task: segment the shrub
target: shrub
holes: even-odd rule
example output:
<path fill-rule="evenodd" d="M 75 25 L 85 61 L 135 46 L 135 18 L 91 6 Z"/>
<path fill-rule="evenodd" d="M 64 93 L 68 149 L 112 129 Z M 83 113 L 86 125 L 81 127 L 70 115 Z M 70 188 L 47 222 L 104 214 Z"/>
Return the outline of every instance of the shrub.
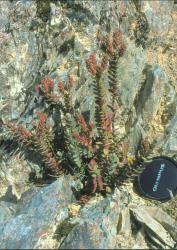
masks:
<path fill-rule="evenodd" d="M 60 113 L 60 123 L 52 127 L 47 122 L 48 114 L 41 112 L 37 112 L 37 120 L 32 123 L 33 127 L 30 131 L 22 124 L 17 124 L 10 122 L 4 122 L 5 125 L 17 140 L 19 144 L 30 147 L 39 152 L 46 167 L 55 175 L 59 175 L 68 172 L 80 179 L 83 183 L 83 190 L 80 202 L 87 202 L 89 196 L 98 192 L 105 194 L 111 191 L 116 185 L 121 185 L 126 180 L 131 178 L 137 170 L 137 165 L 141 165 L 143 161 L 141 157 L 146 155 L 142 152 L 148 151 L 146 142 L 146 147 L 141 147 L 141 155 L 137 153 L 133 158 L 128 155 L 128 142 L 126 143 L 118 140 L 115 129 L 115 115 L 119 110 L 121 103 L 118 80 L 116 71 L 119 58 L 122 57 L 126 49 L 125 43 L 123 41 L 121 31 L 113 32 L 111 39 L 108 35 L 99 40 L 102 51 L 100 58 L 94 51 L 86 61 L 86 66 L 93 79 L 93 85 L 95 104 L 95 120 L 87 122 L 82 113 L 75 109 L 72 103 L 72 97 L 74 82 L 73 77 L 69 74 L 66 81 L 57 80 L 57 92 L 56 89 L 56 81 L 47 76 L 36 85 L 35 89 L 44 100 L 53 108 Z M 108 75 L 109 90 L 111 97 L 111 103 L 107 103 L 105 99 L 105 88 L 104 75 Z M 58 127 L 57 133 L 57 137 L 54 136 L 56 127 Z"/>

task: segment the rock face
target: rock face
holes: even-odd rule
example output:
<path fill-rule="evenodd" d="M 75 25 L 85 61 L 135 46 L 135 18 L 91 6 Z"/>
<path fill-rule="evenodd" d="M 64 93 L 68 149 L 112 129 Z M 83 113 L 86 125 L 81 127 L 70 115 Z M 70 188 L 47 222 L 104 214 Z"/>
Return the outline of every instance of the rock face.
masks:
<path fill-rule="evenodd" d="M 0 209 L 4 211 L 1 214 L 1 219 L 0 230 L 1 234 L 0 239 L 0 248 L 9 249 L 30 249 L 49 248 L 55 248 L 57 242 L 51 238 L 55 232 L 57 220 L 59 223 L 68 217 L 68 212 L 67 205 L 73 202 L 74 200 L 70 185 L 71 179 L 64 177 L 59 180 L 48 186 L 38 190 L 32 190 L 25 193 L 20 202 L 15 206 L 16 213 L 14 214 L 8 209 L 9 205 L 2 202 Z"/>
<path fill-rule="evenodd" d="M 137 108 L 138 112 L 142 115 L 142 118 L 145 123 L 152 120 L 155 115 L 156 117 L 157 112 L 159 109 L 161 100 L 163 95 L 165 84 L 167 81 L 164 71 L 157 65 L 156 64 L 153 68 L 149 68 L 147 71 L 147 76 L 144 88 L 141 94 L 139 102 L 139 107 Z"/>
<path fill-rule="evenodd" d="M 92 80 L 86 70 L 85 61 L 91 51 L 98 49 L 96 38 L 98 32 L 103 34 L 118 27 L 122 30 L 127 46 L 126 53 L 119 63 L 117 71 L 123 108 L 117 126 L 122 137 L 127 133 L 133 149 L 141 137 L 149 134 L 154 130 L 154 138 L 160 139 L 175 117 L 175 112 L 164 124 L 162 120 L 176 102 L 177 98 L 169 100 L 165 88 L 170 89 L 175 82 L 169 80 L 165 70 L 167 65 L 159 65 L 160 61 L 153 65 L 149 65 L 148 54 L 154 47 L 158 48 L 164 46 L 164 42 L 156 38 L 163 37 L 168 33 L 166 44 L 170 43 L 174 38 L 170 28 L 174 27 L 173 23 L 175 10 L 173 1 L 99 1 L 95 3 L 91 1 L 75 1 L 55 2 L 47 0 L 44 4 L 40 1 L 2 1 L 0 8 L 1 19 L 0 36 L 1 42 L 0 46 L 1 54 L 0 77 L 1 81 L 0 112 L 2 118 L 20 120 L 29 125 L 37 110 L 43 107 L 35 101 L 34 85 L 47 74 L 53 77 L 59 76 L 64 79 L 69 70 L 78 82 L 77 90 L 73 99 L 80 104 L 83 111 L 91 111 L 90 117 L 93 117 L 94 104 L 91 85 Z M 173 142 L 166 142 L 166 138 L 162 143 L 167 150 L 171 148 L 167 144 L 171 143 L 175 146 Z M 151 57 L 156 57 L 156 52 L 154 51 Z M 177 49 L 173 43 L 173 51 Z M 167 48 L 166 54 L 170 53 Z M 164 104 L 168 102 L 168 107 Z"/>
<path fill-rule="evenodd" d="M 158 223 L 153 219 L 152 219 L 150 215 L 143 210 L 142 208 L 138 208 L 134 209 L 132 207 L 131 211 L 132 213 L 138 221 L 139 222 L 140 222 L 145 229 L 146 230 L 147 228 L 147 233 L 150 234 L 155 234 L 151 236 L 154 237 L 161 242 L 161 243 L 163 247 L 163 243 L 164 244 L 169 247 L 174 247 L 175 243 L 168 233 L 167 232 L 163 227 L 162 225 Z"/>
<path fill-rule="evenodd" d="M 93 198 L 83 208 L 76 204 L 74 196 L 72 192 L 72 187 L 77 184 L 69 177 L 61 177 L 56 181 L 45 187 L 33 187 L 23 194 L 20 200 L 16 203 L 0 201 L 0 248 L 5 249 L 47 249 L 115 249 L 124 249 L 129 246 L 132 249 L 142 249 L 142 245 L 144 249 L 155 249 L 158 247 L 165 249 L 174 248 L 176 243 L 177 227 L 176 221 L 163 211 L 156 207 L 146 206 L 141 203 L 134 200 L 127 188 L 120 190 L 116 189 L 114 193 L 105 198 L 101 197 Z"/>
<path fill-rule="evenodd" d="M 154 219 L 160 223 L 171 235 L 174 240 L 177 238 L 176 231 L 177 233 L 177 225 L 176 221 L 164 212 L 163 210 L 156 207 L 146 207 L 145 209 L 152 217 Z"/>
<path fill-rule="evenodd" d="M 120 210 L 119 204 L 118 191 L 114 196 L 94 203 L 84 207 L 81 211 L 80 215 L 77 219 L 78 223 L 72 230 L 66 238 L 60 248 L 61 249 L 99 249 L 114 248 L 116 244 L 117 226 L 116 221 L 118 221 Z"/>
<path fill-rule="evenodd" d="M 140 10 L 146 15 L 150 28 L 150 32 L 153 37 L 163 37 L 168 33 L 170 25 L 172 22 L 171 12 L 173 7 L 174 3 L 173 1 L 166 1 L 168 0 L 160 1 L 155 1 L 149 0 L 151 1 L 143 1 L 139 4 L 141 4 Z"/>
<path fill-rule="evenodd" d="M 29 183 L 33 173 L 38 176 L 42 176 L 40 163 L 33 160 L 27 160 L 19 154 L 13 154 L 6 141 L 9 137 L 1 126 L 1 119 L 21 121 L 29 126 L 37 111 L 45 109 L 44 104 L 36 98 L 34 87 L 46 74 L 54 78 L 60 76 L 62 80 L 66 78 L 68 72 L 72 73 L 77 83 L 73 99 L 75 103 L 79 103 L 82 111 L 90 113 L 90 118 L 94 118 L 94 106 L 92 80 L 86 69 L 85 61 L 92 51 L 98 51 L 97 36 L 119 28 L 127 45 L 126 52 L 119 62 L 117 70 L 119 91 L 122 104 L 116 126 L 120 138 L 126 136 L 130 144 L 130 153 L 134 153 L 141 138 L 148 137 L 150 141 L 155 141 L 154 153 L 167 155 L 177 159 L 177 82 L 176 62 L 177 44 L 176 33 L 177 9 L 175 1 L 162 0 L 155 0 L 133 1 L 129 0 L 115 1 L 89 1 L 74 0 L 58 1 L 49 0 L 41 1 L 23 0 L 15 1 L 9 0 L 0 2 L 0 151 L 0 248 L 64 248 L 141 248 L 141 244 L 146 248 L 163 248 L 174 247 L 177 234 L 175 221 L 159 208 L 145 207 L 139 210 L 133 196 L 129 201 L 129 193 L 120 191 L 120 197 L 117 192 L 112 196 L 100 200 L 96 198 L 71 219 L 69 213 L 68 206 L 72 204 L 74 198 L 70 185 L 71 179 L 63 177 L 47 187 L 39 188 Z M 57 229 L 67 221 L 69 230 L 58 237 Z M 105 89 L 109 86 L 105 78 Z"/>

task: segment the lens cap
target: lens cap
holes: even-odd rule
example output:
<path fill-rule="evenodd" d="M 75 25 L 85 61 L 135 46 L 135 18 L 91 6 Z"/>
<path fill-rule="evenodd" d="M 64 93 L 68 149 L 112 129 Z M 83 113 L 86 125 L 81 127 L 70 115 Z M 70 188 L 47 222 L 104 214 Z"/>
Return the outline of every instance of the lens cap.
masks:
<path fill-rule="evenodd" d="M 177 192 L 177 163 L 172 159 L 168 157 L 162 156 L 160 157 L 156 157 L 149 163 L 147 165 L 143 172 L 138 176 L 138 184 L 141 194 L 148 198 L 162 201 L 171 199 Z"/>

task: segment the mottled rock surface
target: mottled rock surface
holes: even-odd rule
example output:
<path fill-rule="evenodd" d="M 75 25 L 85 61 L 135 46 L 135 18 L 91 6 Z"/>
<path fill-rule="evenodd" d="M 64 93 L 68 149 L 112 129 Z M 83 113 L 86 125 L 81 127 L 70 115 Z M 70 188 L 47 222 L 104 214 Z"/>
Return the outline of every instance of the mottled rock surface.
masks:
<path fill-rule="evenodd" d="M 92 80 L 86 69 L 85 61 L 92 51 L 98 51 L 97 34 L 103 35 L 119 27 L 127 46 L 126 54 L 121 58 L 117 69 L 118 81 L 122 104 L 116 123 L 116 128 L 121 139 L 126 135 L 130 143 L 130 153 L 134 153 L 141 138 L 148 137 L 151 141 L 155 141 L 154 154 L 163 154 L 177 159 L 177 62 L 176 58 L 177 54 L 177 4 L 173 1 L 150 0 L 136 1 L 127 0 L 117 1 L 97 1 L 93 0 L 83 1 L 76 0 L 56 1 L 49 0 L 43 1 L 22 0 L 16 1 L 0 1 L 0 118 L 23 122 L 29 126 L 37 111 L 47 108 L 40 100 L 36 100 L 36 94 L 33 87 L 47 74 L 54 78 L 60 76 L 62 80 L 66 78 L 68 71 L 72 74 L 77 83 L 73 98 L 73 102 L 79 103 L 82 111 L 90 113 L 90 117 L 94 118 L 94 106 Z M 68 205 L 73 202 L 73 196 L 67 179 L 63 178 L 44 188 L 35 187 L 30 181 L 33 174 L 38 177 L 42 177 L 42 167 L 34 156 L 26 158 L 14 152 L 19 153 L 17 145 L 11 150 L 9 137 L 0 124 L 0 248 L 78 248 L 140 248 L 142 244 L 146 248 L 165 248 L 172 247 L 176 238 L 176 228 L 177 212 L 175 199 L 163 204 L 159 202 L 145 201 L 140 197 L 134 194 L 132 187 L 129 187 L 128 192 L 120 191 L 121 195 L 100 200 L 96 198 L 83 209 L 74 211 L 75 217 L 71 219 L 68 210 Z M 151 205 L 143 209 L 153 226 L 149 228 L 140 211 L 136 207 L 136 223 L 133 222 L 129 208 L 130 204 L 142 206 Z M 59 240 L 55 237 L 58 233 L 56 229 L 66 219 L 70 229 L 67 234 L 63 233 Z M 163 235 L 157 234 L 157 228 L 162 229 Z M 162 211 L 157 207 L 162 207 L 169 215 Z M 152 206 L 156 205 L 157 211 L 153 210 Z M 105 79 L 105 90 L 107 87 L 107 79 Z M 150 237 L 152 244 L 146 239 Z"/>
<path fill-rule="evenodd" d="M 77 185 L 70 176 L 66 177 L 61 177 L 53 183 L 44 187 L 34 187 L 25 192 L 17 202 L 0 201 L 0 248 L 7 249 L 42 249 L 46 248 L 53 249 L 59 248 L 60 249 L 124 249 L 127 247 L 134 249 L 142 249 L 141 246 L 145 249 L 161 247 L 166 250 L 170 247 L 174 248 L 176 243 L 177 225 L 176 221 L 158 207 L 146 206 L 144 202 L 139 196 L 137 200 L 133 192 L 130 192 L 130 187 L 124 187 L 120 190 L 116 189 L 114 193 L 105 198 L 100 196 L 94 197 L 83 207 L 75 203 L 75 199 L 72 191 L 72 187 Z"/>
<path fill-rule="evenodd" d="M 140 8 L 143 13 L 145 13 L 146 17 L 147 17 L 148 23 L 150 27 L 150 35 L 153 35 L 151 36 L 161 38 L 163 37 L 168 33 L 170 26 L 172 22 L 172 18 L 171 13 L 172 10 L 174 5 L 174 1 L 170 1 L 166 0 L 162 1 L 155 1 L 151 0 L 149 1 L 140 1 L 141 6 Z"/>
<path fill-rule="evenodd" d="M 3 210 L 4 215 L 1 213 L 0 236 L 0 249 L 26 249 L 55 248 L 57 245 L 57 241 L 52 238 L 55 231 L 58 223 L 62 222 L 64 219 L 68 217 L 68 212 L 67 205 L 73 202 L 74 198 L 72 193 L 70 184 L 71 180 L 67 177 L 61 177 L 59 180 L 48 186 L 37 190 L 32 191 L 32 193 L 27 192 L 22 199 L 17 205 L 16 213 L 12 216 L 6 205 L 6 209 Z M 1 210 L 4 204 L 1 202 Z"/>
<path fill-rule="evenodd" d="M 130 210 L 139 223 L 141 223 L 144 229 L 147 230 L 149 235 L 152 234 L 153 234 L 154 238 L 156 238 L 160 241 L 162 242 L 162 246 L 164 244 L 168 246 L 169 247 L 174 247 L 175 243 L 171 237 L 163 227 L 161 224 L 157 223 L 155 219 L 154 219 L 144 210 L 140 207 L 136 207 L 134 210 L 134 208 L 130 208 Z"/>
<path fill-rule="evenodd" d="M 81 211 L 79 217 L 74 220 L 78 223 L 72 230 L 66 238 L 60 248 L 61 249 L 104 249 L 108 248 L 110 249 L 114 248 L 116 244 L 117 226 L 116 222 L 118 221 L 120 210 L 120 204 L 118 195 L 118 191 L 114 196 L 104 199 L 103 200 L 86 205 Z"/>
<path fill-rule="evenodd" d="M 0 203 L 0 224 L 4 224 L 8 222 L 13 216 L 16 210 L 14 209 L 16 209 L 16 205 L 13 203 L 2 201 Z"/>
<path fill-rule="evenodd" d="M 150 215 L 157 221 L 170 233 L 174 240 L 176 240 L 177 238 L 177 223 L 175 219 L 174 219 L 166 213 L 163 210 L 156 207 L 145 207 L 145 211 L 147 211 L 149 215 Z"/>

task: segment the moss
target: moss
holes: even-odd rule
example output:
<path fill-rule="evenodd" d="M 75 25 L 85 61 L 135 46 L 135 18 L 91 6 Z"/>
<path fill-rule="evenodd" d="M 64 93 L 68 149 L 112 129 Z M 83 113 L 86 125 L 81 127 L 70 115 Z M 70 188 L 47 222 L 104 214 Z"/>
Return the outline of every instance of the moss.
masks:
<path fill-rule="evenodd" d="M 37 8 L 37 16 L 43 20 L 41 21 L 47 22 L 49 20 L 50 16 L 50 10 L 51 12 L 50 3 L 52 1 L 48 0 L 44 0 L 46 1 L 40 0 L 36 0 Z"/>
<path fill-rule="evenodd" d="M 133 2 L 137 10 L 140 11 L 141 5 L 141 1 L 139 0 L 133 0 Z"/>
<path fill-rule="evenodd" d="M 148 39 L 148 34 L 150 30 L 147 18 L 146 17 L 145 12 L 144 14 L 141 10 L 141 1 L 139 0 L 133 0 L 134 6 L 135 4 L 136 12 L 136 27 L 134 31 L 135 41 L 137 46 L 141 46 L 140 45 L 145 49 L 147 45 Z"/>
<path fill-rule="evenodd" d="M 57 238 L 56 236 L 57 240 L 61 240 L 60 239 L 67 236 L 76 224 L 71 224 L 69 220 L 71 218 L 66 218 L 57 228 L 56 232 Z"/>
<path fill-rule="evenodd" d="M 58 51 L 58 53 L 67 53 L 72 49 L 73 51 L 74 47 L 75 37 L 74 36 L 69 40 L 64 42 L 60 47 Z"/>
<path fill-rule="evenodd" d="M 162 120 L 163 124 L 167 124 L 169 120 L 171 120 L 174 116 L 176 113 L 176 103 L 174 102 L 172 103 L 171 103 L 168 105 L 166 107 L 162 115 Z"/>

